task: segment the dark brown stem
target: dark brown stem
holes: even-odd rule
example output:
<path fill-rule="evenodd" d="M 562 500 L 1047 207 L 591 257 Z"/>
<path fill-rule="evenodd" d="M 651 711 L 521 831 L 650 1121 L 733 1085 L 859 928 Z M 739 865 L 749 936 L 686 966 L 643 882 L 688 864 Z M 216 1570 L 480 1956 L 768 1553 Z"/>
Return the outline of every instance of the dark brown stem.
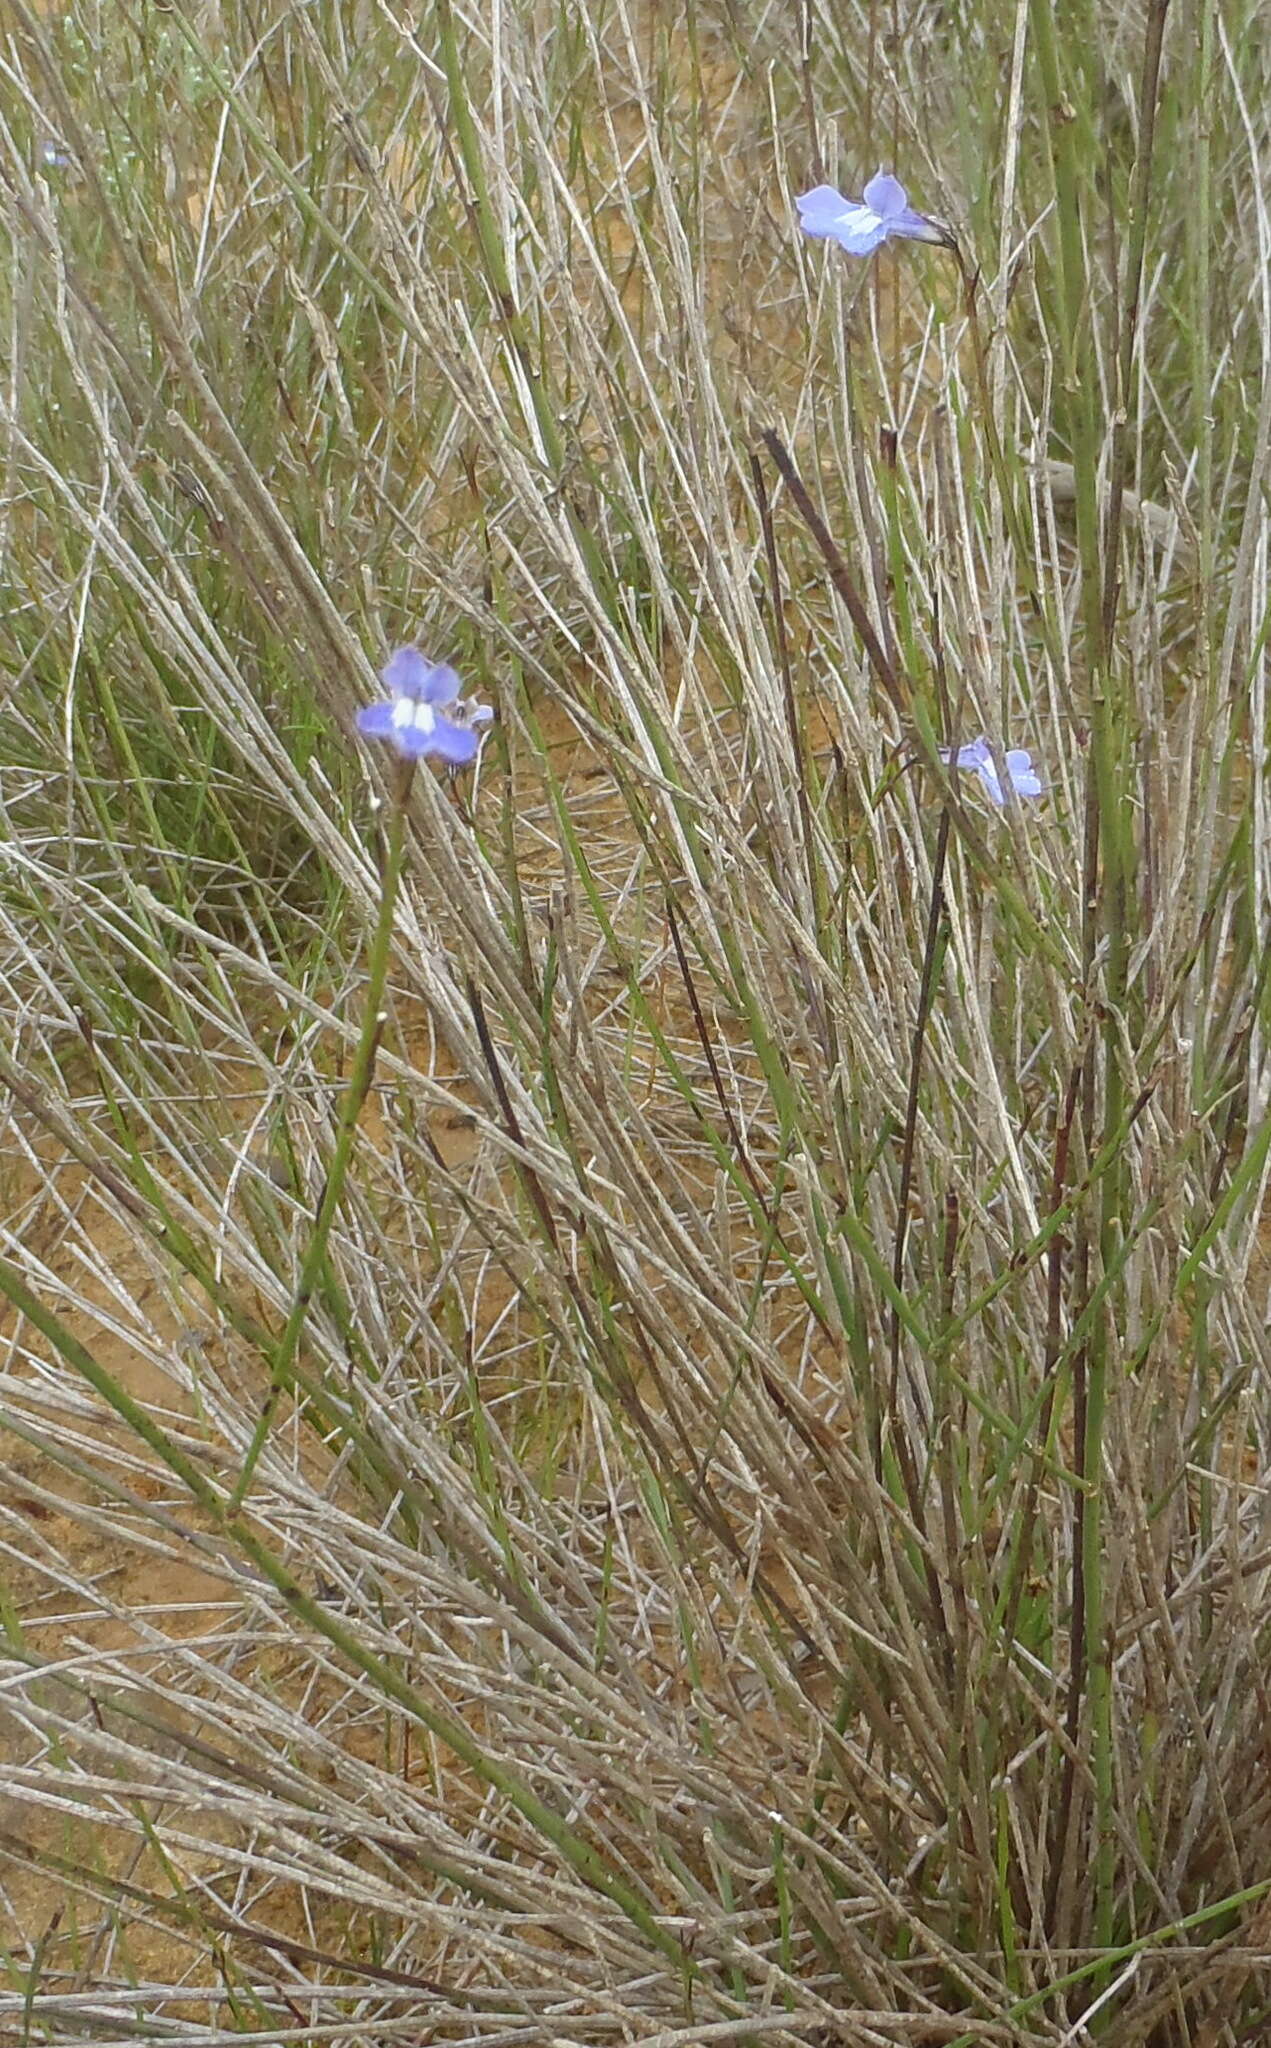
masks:
<path fill-rule="evenodd" d="M 764 429 L 761 437 L 825 561 L 835 587 L 842 599 L 877 677 L 898 715 L 904 719 L 906 713 L 906 694 L 876 632 L 864 602 L 837 547 L 795 468 L 789 453 L 776 433 L 770 429 Z"/>

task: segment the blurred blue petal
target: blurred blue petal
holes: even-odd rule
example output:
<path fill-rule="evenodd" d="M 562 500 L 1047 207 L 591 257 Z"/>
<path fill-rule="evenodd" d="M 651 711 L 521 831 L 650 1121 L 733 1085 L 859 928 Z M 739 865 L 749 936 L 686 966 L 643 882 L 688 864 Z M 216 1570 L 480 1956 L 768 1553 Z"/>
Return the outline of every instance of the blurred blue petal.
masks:
<path fill-rule="evenodd" d="M 365 707 L 358 712 L 356 721 L 358 729 L 363 736 L 390 739 L 394 737 L 393 711 L 395 706 L 389 701 Z"/>
<path fill-rule="evenodd" d="M 468 726 L 457 724 L 439 715 L 427 750 L 452 766 L 466 765 L 475 759 L 480 745 L 479 735 Z"/>
<path fill-rule="evenodd" d="M 989 743 L 983 736 L 958 748 L 955 755 L 947 748 L 940 748 L 941 758 L 958 770 L 977 774 L 990 800 L 998 807 L 1004 807 L 1006 798 Z M 1015 749 L 1006 751 L 1005 760 L 1008 780 L 1015 795 L 1022 798 L 1040 796 L 1044 791 L 1045 785 L 1038 772 L 1032 768 L 1031 754 L 1026 750 Z"/>
<path fill-rule="evenodd" d="M 401 758 L 416 760 L 431 755 L 455 767 L 468 765 L 478 756 L 481 735 L 474 728 L 493 719 L 492 708 L 461 699 L 458 673 L 445 664 L 431 664 L 415 647 L 397 648 L 381 671 L 381 679 L 392 693 L 390 699 L 359 710 L 355 724 L 364 737 L 389 741 Z"/>
<path fill-rule="evenodd" d="M 395 697 L 422 698 L 433 667 L 414 646 L 403 646 L 395 650 L 380 672 L 380 679 Z"/>
<path fill-rule="evenodd" d="M 460 693 L 460 681 L 455 671 L 447 665 L 430 663 L 414 646 L 404 646 L 397 649 L 381 671 L 381 679 L 394 696 L 409 698 L 417 702 L 446 704 L 455 701 Z"/>
<path fill-rule="evenodd" d="M 853 255 L 869 256 L 891 236 L 947 245 L 950 238 L 943 226 L 909 207 L 905 190 L 893 176 L 880 171 L 870 180 L 860 201 L 846 197 L 830 186 L 820 185 L 796 199 L 802 229 L 812 237 L 833 239 Z"/>
<path fill-rule="evenodd" d="M 904 214 L 909 210 L 906 190 L 893 176 L 880 171 L 865 185 L 862 202 L 881 218 L 885 219 Z"/>
<path fill-rule="evenodd" d="M 820 185 L 795 199 L 801 216 L 801 225 L 811 234 L 831 234 L 834 229 L 834 223 L 850 203 L 834 188 L 827 185 Z"/>
<path fill-rule="evenodd" d="M 1030 753 L 1025 750 L 1009 750 L 1005 757 L 1008 775 L 1017 794 L 1021 796 L 1037 796 L 1043 793 L 1045 786 L 1039 774 L 1032 766 Z"/>
<path fill-rule="evenodd" d="M 846 198 L 831 187 L 820 186 L 795 200 L 800 212 L 800 226 L 812 237 L 833 239 L 853 254 L 869 255 L 887 238 L 887 226 L 870 208 Z"/>

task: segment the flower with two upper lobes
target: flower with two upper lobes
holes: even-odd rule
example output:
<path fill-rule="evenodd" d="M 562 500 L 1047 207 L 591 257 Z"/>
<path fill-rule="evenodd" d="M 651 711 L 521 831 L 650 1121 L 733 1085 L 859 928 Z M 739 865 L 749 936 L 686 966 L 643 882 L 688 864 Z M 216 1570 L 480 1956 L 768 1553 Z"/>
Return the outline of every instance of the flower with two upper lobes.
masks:
<path fill-rule="evenodd" d="M 432 754 L 453 767 L 467 766 L 477 757 L 482 735 L 477 728 L 494 718 L 490 707 L 462 699 L 459 677 L 448 665 L 431 663 L 415 648 L 407 645 L 396 650 L 379 674 L 390 692 L 388 701 L 375 703 L 357 712 L 357 729 L 365 737 L 389 741 L 399 756 L 412 761 Z"/>
<path fill-rule="evenodd" d="M 941 758 L 956 770 L 972 772 L 978 776 L 989 799 L 996 807 L 1005 807 L 1007 797 L 998 766 L 999 757 L 1005 768 L 1007 785 L 1014 796 L 1020 798 L 1038 797 L 1044 793 L 1045 785 L 1038 771 L 1034 769 L 1030 752 L 1023 749 L 1007 749 L 998 757 L 985 737 L 980 737 L 955 749 L 939 748 Z"/>
<path fill-rule="evenodd" d="M 846 197 L 828 185 L 819 185 L 796 200 L 803 230 L 815 238 L 835 240 L 852 255 L 867 257 L 890 239 L 910 239 L 952 248 L 955 242 L 949 228 L 910 207 L 904 187 L 892 176 L 881 171 L 866 184 L 861 200 Z"/>

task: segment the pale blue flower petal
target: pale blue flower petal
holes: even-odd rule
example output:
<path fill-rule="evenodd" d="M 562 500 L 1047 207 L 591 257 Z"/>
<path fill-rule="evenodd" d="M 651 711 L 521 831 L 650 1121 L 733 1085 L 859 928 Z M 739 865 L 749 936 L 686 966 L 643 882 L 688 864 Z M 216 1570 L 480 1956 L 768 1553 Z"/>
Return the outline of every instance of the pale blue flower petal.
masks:
<path fill-rule="evenodd" d="M 982 736 L 957 748 L 956 756 L 947 748 L 940 748 L 941 758 L 960 771 L 977 773 L 986 793 L 995 806 L 1004 808 L 1006 797 L 989 742 Z M 1014 748 L 1004 754 L 1009 783 L 1014 794 L 1022 798 L 1040 796 L 1044 791 L 1044 782 L 1032 765 L 1030 752 Z"/>
<path fill-rule="evenodd" d="M 1005 757 L 1008 774 L 1016 793 L 1021 796 L 1038 796 L 1044 792 L 1045 784 L 1037 771 L 1032 768 L 1031 755 L 1027 750 L 1009 750 Z"/>
<path fill-rule="evenodd" d="M 395 650 L 380 672 L 380 678 L 394 697 L 422 698 L 433 667 L 414 646 L 402 646 Z"/>
<path fill-rule="evenodd" d="M 455 703 L 459 698 L 461 689 L 460 680 L 455 670 L 446 664 L 437 664 L 432 668 L 424 692 L 424 701 L 443 706 Z"/>
<path fill-rule="evenodd" d="M 842 216 L 834 237 L 848 253 L 861 256 L 869 256 L 885 243 L 889 232 L 887 224 L 881 221 L 867 207 L 850 206 Z"/>
<path fill-rule="evenodd" d="M 430 663 L 414 646 L 404 646 L 396 650 L 380 672 L 382 680 L 395 697 L 405 697 L 417 702 L 449 704 L 458 698 L 461 686 L 456 672 L 446 665 Z"/>
<path fill-rule="evenodd" d="M 390 739 L 394 737 L 393 711 L 394 707 L 391 702 L 380 702 L 358 710 L 356 722 L 359 732 L 366 737 Z"/>
<path fill-rule="evenodd" d="M 823 183 L 796 197 L 796 204 L 801 211 L 811 212 L 832 210 L 841 203 L 841 196 L 835 187 Z"/>
<path fill-rule="evenodd" d="M 855 200 L 824 184 L 797 198 L 802 230 L 816 238 L 833 239 L 854 256 L 869 256 L 891 236 L 942 244 L 949 240 L 946 229 L 908 206 L 906 191 L 890 174 L 879 172 L 866 186 L 862 200 Z"/>
<path fill-rule="evenodd" d="M 880 171 L 865 185 L 862 201 L 877 215 L 886 220 L 906 214 L 909 210 L 906 190 L 893 176 Z"/>
<path fill-rule="evenodd" d="M 425 750 L 453 766 L 466 765 L 475 759 L 480 745 L 480 736 L 467 726 L 457 724 L 439 714 Z"/>
<path fill-rule="evenodd" d="M 413 761 L 431 755 L 455 767 L 467 766 L 477 757 L 482 736 L 475 728 L 490 721 L 495 715 L 490 707 L 462 700 L 459 676 L 448 665 L 431 663 L 414 647 L 397 648 L 380 673 L 383 681 L 392 693 L 388 700 L 366 707 L 357 713 L 357 729 L 366 738 L 388 740 L 400 757 Z"/>
<path fill-rule="evenodd" d="M 851 253 L 863 256 L 871 254 L 886 239 L 887 226 L 871 208 L 844 196 L 831 187 L 819 186 L 796 200 L 804 231 L 817 238 L 832 238 Z"/>
<path fill-rule="evenodd" d="M 821 185 L 796 198 L 803 228 L 812 235 L 830 235 L 833 231 L 832 222 L 843 210 L 848 203 L 836 189 L 827 185 Z"/>
<path fill-rule="evenodd" d="M 981 737 L 958 748 L 955 755 L 950 748 L 940 748 L 941 758 L 961 770 L 977 771 L 986 764 L 991 765 L 991 752 L 985 739 Z"/>

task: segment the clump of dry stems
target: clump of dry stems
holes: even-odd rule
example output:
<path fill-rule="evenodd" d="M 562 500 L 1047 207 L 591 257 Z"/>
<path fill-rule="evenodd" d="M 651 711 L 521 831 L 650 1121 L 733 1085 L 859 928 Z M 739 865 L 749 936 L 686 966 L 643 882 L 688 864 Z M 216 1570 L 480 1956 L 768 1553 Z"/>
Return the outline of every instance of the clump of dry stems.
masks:
<path fill-rule="evenodd" d="M 0 49 L 5 361 L 0 399 L 0 553 L 7 587 L 0 815 L 5 1348 L 0 1359 L 0 2037 L 33 2042 L 506 2043 L 1077 2043 L 1235 2048 L 1271 2025 L 1268 1282 L 1267 482 L 1271 410 L 1267 97 L 1254 7 L 933 6 L 428 4 L 13 5 Z M 284 1348 L 366 1010 L 366 958 L 386 863 L 382 768 L 350 735 L 386 652 L 414 639 L 499 710 L 475 777 L 415 776 L 374 1069 L 294 1358 Z M 852 190 L 885 160 L 965 252 L 887 251 L 868 268 L 796 238 L 790 196 L 824 175 Z M 983 731 L 1042 766 L 1046 799 L 995 811 L 935 750 Z"/>

